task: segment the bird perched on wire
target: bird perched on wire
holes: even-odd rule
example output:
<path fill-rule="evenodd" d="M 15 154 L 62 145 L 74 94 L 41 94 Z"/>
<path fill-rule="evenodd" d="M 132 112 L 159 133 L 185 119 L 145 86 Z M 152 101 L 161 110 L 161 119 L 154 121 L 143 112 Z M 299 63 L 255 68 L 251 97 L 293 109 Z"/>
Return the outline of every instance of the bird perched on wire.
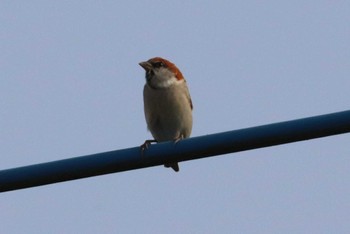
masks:
<path fill-rule="evenodd" d="M 143 90 L 144 106 L 144 110 L 147 126 L 155 140 L 147 140 L 142 146 L 143 149 L 147 147 L 150 142 L 159 142 L 172 141 L 176 142 L 184 138 L 188 138 L 190 136 L 192 129 L 192 111 L 193 107 L 188 87 L 186 81 L 181 72 L 176 66 L 176 65 L 165 59 L 159 57 L 155 57 L 143 62 L 138 63 L 146 72 L 146 83 Z M 164 166 L 173 168 L 176 172 L 179 171 L 178 162 L 172 162 L 164 165 Z"/>

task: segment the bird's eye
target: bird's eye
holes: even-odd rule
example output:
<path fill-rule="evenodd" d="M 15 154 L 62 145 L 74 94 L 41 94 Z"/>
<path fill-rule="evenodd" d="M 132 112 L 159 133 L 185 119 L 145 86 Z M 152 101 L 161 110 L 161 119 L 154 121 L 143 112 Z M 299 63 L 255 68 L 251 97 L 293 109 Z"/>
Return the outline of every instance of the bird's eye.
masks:
<path fill-rule="evenodd" d="M 154 66 L 155 68 L 164 67 L 164 63 L 162 62 L 156 62 L 155 64 L 154 62 Z"/>

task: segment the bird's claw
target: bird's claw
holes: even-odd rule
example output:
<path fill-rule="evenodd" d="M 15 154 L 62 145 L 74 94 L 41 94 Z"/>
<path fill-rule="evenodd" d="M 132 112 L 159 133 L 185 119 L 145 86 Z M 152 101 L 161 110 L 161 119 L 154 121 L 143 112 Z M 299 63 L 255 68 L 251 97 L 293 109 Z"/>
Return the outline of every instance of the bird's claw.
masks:
<path fill-rule="evenodd" d="M 181 140 L 185 138 L 183 137 L 185 136 L 181 135 L 180 136 L 174 139 L 174 143 L 176 144 L 177 143 Z"/>
<path fill-rule="evenodd" d="M 143 154 L 144 150 L 148 149 L 149 145 L 154 142 L 158 142 L 155 140 L 146 140 L 140 147 Z"/>

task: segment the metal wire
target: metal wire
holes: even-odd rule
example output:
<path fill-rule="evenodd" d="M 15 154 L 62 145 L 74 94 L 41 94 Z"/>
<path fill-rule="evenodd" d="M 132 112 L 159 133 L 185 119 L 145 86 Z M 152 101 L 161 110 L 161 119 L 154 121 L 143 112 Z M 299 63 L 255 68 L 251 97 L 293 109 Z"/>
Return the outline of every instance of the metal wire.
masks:
<path fill-rule="evenodd" d="M 350 110 L 341 112 L 306 118 L 237 130 L 203 136 L 189 138 L 176 143 L 172 142 L 168 142 L 152 145 L 142 153 L 140 147 L 124 149 L 84 156 L 39 164 L 4 170 L 0 171 L 0 192 L 8 191 L 77 179 L 106 174 L 161 165 L 170 162 L 179 162 L 224 154 L 265 147 L 299 141 L 322 137 L 350 132 Z"/>

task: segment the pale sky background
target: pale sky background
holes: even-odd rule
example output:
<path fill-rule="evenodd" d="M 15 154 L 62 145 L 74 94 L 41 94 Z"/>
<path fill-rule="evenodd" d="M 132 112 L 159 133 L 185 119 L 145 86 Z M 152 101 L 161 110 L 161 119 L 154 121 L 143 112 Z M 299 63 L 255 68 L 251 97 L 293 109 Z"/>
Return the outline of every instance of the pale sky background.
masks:
<path fill-rule="evenodd" d="M 117 1 L 9 1 L 0 1 L 0 169 L 5 169 L 107 151 L 137 146 L 150 137 L 144 119 L 142 93 L 144 82 L 144 71 L 137 63 L 159 55 L 168 59 L 179 67 L 188 81 L 194 106 L 194 125 L 192 136 L 197 136 L 340 111 L 350 109 L 350 1 L 131 1 L 124 3 Z M 180 163 L 180 174 L 161 166 L 14 191 L 0 194 L 0 233 L 231 233 L 350 233 L 350 133 L 336 136 Z"/>

